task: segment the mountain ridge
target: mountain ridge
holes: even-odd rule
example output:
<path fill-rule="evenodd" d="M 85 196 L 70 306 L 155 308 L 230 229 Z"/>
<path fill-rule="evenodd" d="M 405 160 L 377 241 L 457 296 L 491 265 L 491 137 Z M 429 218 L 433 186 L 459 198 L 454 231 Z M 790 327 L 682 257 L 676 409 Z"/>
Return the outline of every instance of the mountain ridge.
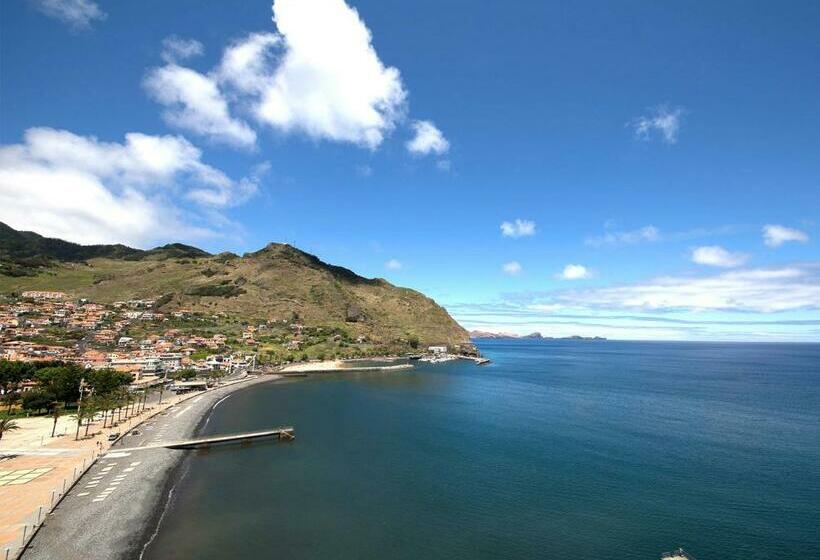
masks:
<path fill-rule="evenodd" d="M 243 321 L 297 321 L 306 325 L 345 329 L 352 339 L 363 338 L 383 347 L 398 348 L 437 344 L 456 346 L 470 344 L 468 333 L 441 307 L 425 295 L 412 289 L 394 286 L 382 278 L 365 278 L 346 268 L 326 263 L 314 255 L 287 244 L 270 243 L 261 249 L 238 256 L 231 253 L 212 254 L 188 245 L 170 244 L 147 250 L 135 249 L 122 245 L 80 245 L 62 240 L 47 238 L 33 232 L 20 232 L 0 222 L 0 294 L 28 290 L 54 290 L 102 303 L 134 299 L 156 299 L 164 311 L 188 311 L 236 318 Z"/>

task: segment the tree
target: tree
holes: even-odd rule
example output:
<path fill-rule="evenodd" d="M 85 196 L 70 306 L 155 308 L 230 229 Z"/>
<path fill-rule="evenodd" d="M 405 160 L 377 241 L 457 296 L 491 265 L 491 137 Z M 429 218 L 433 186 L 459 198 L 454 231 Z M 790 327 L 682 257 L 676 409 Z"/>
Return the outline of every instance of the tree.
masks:
<path fill-rule="evenodd" d="M 2 400 L 3 406 L 7 407 L 6 413 L 10 414 L 14 404 L 20 400 L 20 394 L 14 390 L 10 390 L 2 396 Z"/>
<path fill-rule="evenodd" d="M 170 377 L 175 380 L 188 380 L 192 379 L 196 377 L 198 372 L 192 369 L 182 369 L 171 373 Z"/>
<path fill-rule="evenodd" d="M 49 391 L 54 395 L 54 399 L 64 403 L 72 403 L 77 401 L 79 394 L 80 382 L 84 375 L 85 371 L 83 368 L 75 364 L 63 364 L 65 365 L 54 366 L 41 369 L 35 374 L 35 378 L 41 386 Z"/>
<path fill-rule="evenodd" d="M 133 376 L 130 374 L 110 369 L 100 369 L 87 372 L 86 379 L 90 387 L 94 389 L 95 394 L 100 395 L 107 395 L 115 392 L 120 388 L 128 385 L 133 382 Z"/>
<path fill-rule="evenodd" d="M 25 380 L 30 378 L 34 368 L 27 362 L 21 362 L 4 360 L 0 360 L 0 387 L 3 391 L 3 402 L 7 407 L 7 413 L 10 413 L 13 406 L 19 399 L 17 392 L 19 385 Z"/>
<path fill-rule="evenodd" d="M 87 437 L 91 421 L 99 410 L 99 404 L 98 399 L 93 394 L 85 397 L 82 403 L 82 407 L 78 409 L 77 415 L 78 423 L 78 428 L 85 420 L 85 430 L 84 437 Z"/>
<path fill-rule="evenodd" d="M 57 401 L 51 402 L 51 412 L 53 420 L 53 424 L 51 436 L 53 438 L 55 435 L 56 430 L 57 422 L 64 409 L 64 404 Z"/>
<path fill-rule="evenodd" d="M 0 441 L 4 433 L 20 429 L 20 427 L 16 421 L 3 415 L 0 419 Z"/>
<path fill-rule="evenodd" d="M 37 388 L 32 390 L 24 392 L 21 399 L 23 409 L 31 412 L 38 413 L 42 410 L 50 408 L 56 399 L 55 395 L 46 389 Z"/>

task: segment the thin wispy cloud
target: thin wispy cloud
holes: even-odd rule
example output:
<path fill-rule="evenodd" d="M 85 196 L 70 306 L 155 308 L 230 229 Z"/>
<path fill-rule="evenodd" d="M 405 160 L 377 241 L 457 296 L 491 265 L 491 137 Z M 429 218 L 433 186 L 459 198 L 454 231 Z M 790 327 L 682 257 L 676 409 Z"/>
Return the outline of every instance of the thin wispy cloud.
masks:
<path fill-rule="evenodd" d="M 749 255 L 744 253 L 735 252 L 731 252 L 719 246 L 701 246 L 693 249 L 691 255 L 692 262 L 702 265 L 729 268 L 741 266 L 748 261 Z"/>
<path fill-rule="evenodd" d="M 385 264 L 385 268 L 389 270 L 394 271 L 401 270 L 403 267 L 403 263 L 396 259 L 389 259 Z"/>
<path fill-rule="evenodd" d="M 585 244 L 595 247 L 606 246 L 629 245 L 644 242 L 655 242 L 661 239 L 660 230 L 651 224 L 637 229 L 625 231 L 616 231 L 608 230 L 602 235 L 590 237 L 585 240 Z"/>
<path fill-rule="evenodd" d="M 357 174 L 362 177 L 371 177 L 374 173 L 374 169 L 369 165 L 366 164 L 356 165 L 355 169 Z"/>
<path fill-rule="evenodd" d="M 90 0 L 32 0 L 32 3 L 39 11 L 48 16 L 68 24 L 70 28 L 76 31 L 84 30 L 91 27 L 92 22 L 104 20 L 107 16 L 101 9 L 97 3 Z"/>
<path fill-rule="evenodd" d="M 445 172 L 450 172 L 452 169 L 452 164 L 450 160 L 446 159 L 441 159 L 436 162 L 436 166 L 440 171 Z"/>
<path fill-rule="evenodd" d="M 523 268 L 519 262 L 515 261 L 511 261 L 506 263 L 502 266 L 502 271 L 506 274 L 510 276 L 517 276 L 522 272 Z"/>
<path fill-rule="evenodd" d="M 196 56 L 200 56 L 204 54 L 204 46 L 200 41 L 189 38 L 183 38 L 175 35 L 171 35 L 163 40 L 162 45 L 163 49 L 161 55 L 164 61 L 169 64 L 173 64 Z"/>
<path fill-rule="evenodd" d="M 557 292 L 545 303 L 559 303 L 569 306 L 599 309 L 633 309 L 659 311 L 683 310 L 696 311 L 734 311 L 768 313 L 799 310 L 820 309 L 820 262 L 785 267 L 748 269 L 726 272 L 718 275 L 701 277 L 662 277 L 646 282 L 578 291 Z"/>
<path fill-rule="evenodd" d="M 768 246 L 774 248 L 778 247 L 788 242 L 793 242 L 806 243 L 809 239 L 807 234 L 803 231 L 779 225 L 772 225 L 771 224 L 763 226 L 763 233 L 764 243 Z"/>
<path fill-rule="evenodd" d="M 683 107 L 671 107 L 663 105 L 651 109 L 648 113 L 630 121 L 629 125 L 633 130 L 636 138 L 640 140 L 646 141 L 654 139 L 659 139 L 665 143 L 674 145 L 677 141 L 684 113 Z"/>
<path fill-rule="evenodd" d="M 501 223 L 500 228 L 501 232 L 504 237 L 508 237 L 515 238 L 531 236 L 535 235 L 536 231 L 536 225 L 534 221 L 522 219 L 516 219 L 513 221 L 505 221 Z"/>

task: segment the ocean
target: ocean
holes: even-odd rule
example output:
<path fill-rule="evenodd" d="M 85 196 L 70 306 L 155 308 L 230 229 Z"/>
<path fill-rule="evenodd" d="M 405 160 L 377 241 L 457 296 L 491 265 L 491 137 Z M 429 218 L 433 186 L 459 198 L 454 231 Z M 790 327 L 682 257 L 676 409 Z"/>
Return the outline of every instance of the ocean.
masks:
<path fill-rule="evenodd" d="M 479 342 L 480 349 L 493 363 L 482 367 L 463 361 L 426 365 L 405 371 L 331 374 L 264 384 L 232 394 L 212 411 L 201 433 L 226 433 L 293 424 L 297 440 L 291 443 L 266 443 L 191 453 L 181 466 L 171 502 L 144 558 L 423 559 L 572 559 L 655 560 L 679 545 L 699 560 L 820 559 L 820 345 L 509 340 Z"/>

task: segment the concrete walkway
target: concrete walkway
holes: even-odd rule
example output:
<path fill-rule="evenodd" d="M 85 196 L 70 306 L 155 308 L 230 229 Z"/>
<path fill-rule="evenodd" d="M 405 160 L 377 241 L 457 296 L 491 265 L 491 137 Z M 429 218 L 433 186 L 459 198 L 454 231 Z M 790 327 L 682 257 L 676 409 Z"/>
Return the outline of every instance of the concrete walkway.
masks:
<path fill-rule="evenodd" d="M 16 558 L 31 536 L 75 483 L 111 445 L 107 437 L 114 432 L 124 434 L 140 423 L 184 401 L 201 396 L 202 392 L 176 396 L 166 391 L 161 405 L 157 404 L 112 428 L 103 428 L 101 419 L 91 424 L 88 437 L 75 442 L 76 420 L 66 417 L 58 423 L 57 437 L 51 439 L 52 419 L 23 419 L 24 429 L 4 435 L 0 443 L 0 560 Z M 250 377 L 224 384 L 220 388 L 247 381 Z M 85 431 L 84 425 L 80 432 L 81 439 Z M 210 389 L 207 393 L 218 389 Z"/>

